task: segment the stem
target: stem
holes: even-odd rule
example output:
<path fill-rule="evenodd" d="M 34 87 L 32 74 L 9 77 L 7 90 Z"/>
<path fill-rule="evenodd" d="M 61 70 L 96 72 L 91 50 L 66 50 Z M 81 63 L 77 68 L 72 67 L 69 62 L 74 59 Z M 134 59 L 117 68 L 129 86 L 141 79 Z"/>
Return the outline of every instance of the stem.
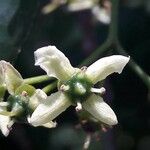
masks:
<path fill-rule="evenodd" d="M 132 58 L 130 58 L 130 63 L 129 64 L 132 69 L 142 80 L 145 84 L 145 86 L 146 84 L 149 90 L 150 88 L 150 76 L 143 71 L 141 67 L 137 64 L 136 64 Z"/>
<path fill-rule="evenodd" d="M 53 80 L 55 78 L 52 78 L 46 75 L 40 75 L 42 76 L 38 76 L 24 79 L 24 82 L 28 84 L 35 84 L 39 83 L 50 80 Z"/>
<path fill-rule="evenodd" d="M 114 38 L 114 41 L 116 46 L 116 50 L 121 54 L 128 55 L 126 51 L 123 48 L 118 39 L 118 12 L 119 0 L 112 0 L 112 20 L 109 33 L 110 37 L 111 38 L 109 39 Z M 149 90 L 150 88 L 150 76 L 144 72 L 140 66 L 131 58 L 130 57 L 129 65 L 134 72 L 140 77 L 145 84 L 145 86 L 146 84 Z M 111 36 L 112 34 L 112 38 Z"/>
<path fill-rule="evenodd" d="M 48 85 L 42 89 L 45 93 L 49 93 L 50 92 L 57 87 L 57 81 L 54 82 Z"/>
<path fill-rule="evenodd" d="M 79 65 L 80 67 L 85 65 L 89 65 L 92 62 L 98 58 L 99 58 L 99 55 L 103 54 L 105 52 L 110 48 L 113 43 L 116 43 L 118 36 L 117 37 L 118 32 L 117 34 L 118 30 L 117 31 L 118 27 L 118 18 L 115 16 L 118 16 L 118 12 L 117 12 L 118 10 L 119 0 L 112 0 L 112 5 L 111 16 L 111 20 L 112 20 L 109 27 L 109 31 L 108 36 L 106 40 L 106 42 L 105 42 L 99 47 L 87 58 Z"/>
<path fill-rule="evenodd" d="M 111 42 L 111 44 L 116 43 L 116 42 L 118 39 L 118 12 L 119 0 L 111 0 L 112 4 L 111 13 L 111 22 L 109 28 L 108 38 Z"/>
<path fill-rule="evenodd" d="M 142 80 L 145 84 L 145 86 L 146 84 L 149 90 L 150 88 L 150 76 L 142 70 L 142 69 L 137 63 L 136 64 L 134 60 L 130 57 L 129 65 L 132 69 L 139 77 L 139 78 L 143 79 Z M 120 46 L 122 45 L 118 45 L 117 51 L 121 54 L 128 55 L 126 51 Z"/>
<path fill-rule="evenodd" d="M 115 46 L 117 51 L 121 54 L 123 54 L 128 55 L 124 49 L 122 47 L 118 39 L 118 14 L 119 0 L 112 0 L 111 23 L 110 22 L 108 37 L 105 43 L 96 50 L 86 59 L 81 63 L 82 66 L 86 64 L 87 65 L 99 57 L 99 55 L 103 53 L 108 50 L 111 46 L 111 45 L 115 44 L 113 45 Z M 140 77 L 145 84 L 150 90 L 150 76 L 144 72 L 140 66 L 131 58 L 130 59 L 129 65 L 134 72 Z"/>
<path fill-rule="evenodd" d="M 99 54 L 100 55 L 107 51 L 112 45 L 118 48 L 115 49 L 121 54 L 123 54 L 128 55 L 122 47 L 118 39 L 118 14 L 119 0 L 111 0 L 112 4 L 111 17 L 111 23 L 110 23 L 108 36 L 106 42 L 105 42 L 99 47 L 87 58 L 79 65 L 80 67 L 85 65 L 89 65 L 91 63 L 95 60 L 99 58 Z M 150 77 L 144 72 L 141 67 L 137 65 L 135 61 L 131 58 L 129 64 L 129 65 L 132 69 L 142 80 L 148 87 L 149 89 L 150 87 Z M 33 77 L 25 79 L 24 82 L 29 84 L 33 84 L 40 83 L 46 81 L 54 79 L 52 78 L 51 78 L 46 75 L 42 75 L 42 76 Z M 54 88 L 51 84 L 42 89 L 45 90 L 47 92 L 48 90 L 48 92 Z"/>
<path fill-rule="evenodd" d="M 87 65 L 89 65 L 91 63 L 99 57 L 99 55 L 103 54 L 107 49 L 108 51 L 108 49 L 110 46 L 111 45 L 111 41 L 108 39 L 109 40 L 105 40 L 107 41 L 105 42 L 99 47 L 88 57 L 78 66 L 81 67 Z"/>

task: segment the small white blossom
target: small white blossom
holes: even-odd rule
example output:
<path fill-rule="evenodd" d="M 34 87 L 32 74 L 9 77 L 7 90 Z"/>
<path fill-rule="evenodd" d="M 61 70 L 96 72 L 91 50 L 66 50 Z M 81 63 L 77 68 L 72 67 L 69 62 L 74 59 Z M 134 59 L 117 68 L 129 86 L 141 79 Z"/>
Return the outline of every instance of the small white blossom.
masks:
<path fill-rule="evenodd" d="M 117 118 L 115 114 L 108 104 L 104 102 L 102 97 L 93 93 L 97 93 L 101 94 L 105 92 L 104 88 L 97 89 L 93 87 L 97 82 L 103 80 L 109 75 L 115 72 L 121 73 L 123 69 L 128 62 L 129 61 L 129 57 L 119 55 L 115 55 L 103 58 L 98 60 L 87 68 L 83 68 L 81 69 L 77 68 L 73 68 L 70 63 L 70 62 L 66 56 L 54 46 L 48 46 L 38 49 L 35 53 L 35 65 L 39 65 L 43 69 L 44 69 L 49 76 L 52 76 L 58 79 L 60 83 L 59 91 L 47 97 L 44 103 L 39 104 L 33 113 L 30 119 L 30 123 L 35 126 L 46 124 L 54 119 L 71 105 L 77 105 L 76 110 L 78 111 L 82 109 L 82 108 L 89 112 L 92 116 L 96 118 L 97 120 L 109 125 L 114 125 L 118 123 Z"/>
<path fill-rule="evenodd" d="M 7 110 L 7 106 L 10 104 L 7 102 L 3 102 L 3 98 L 5 94 L 5 91 L 8 90 L 8 92 L 10 95 L 14 95 L 15 94 L 15 90 L 23 83 L 23 79 L 20 74 L 10 63 L 3 60 L 1 60 L 0 63 L 0 94 L 1 94 L 0 97 L 0 129 L 2 132 L 4 136 L 8 136 L 9 133 L 11 128 L 14 123 L 14 121 L 11 117 L 11 115 L 15 112 L 8 112 Z"/>
<path fill-rule="evenodd" d="M 111 12 L 110 14 L 111 10 L 110 12 L 111 6 L 110 8 L 111 4 L 110 1 L 105 1 L 104 0 L 103 5 L 106 5 L 105 7 L 103 6 L 103 7 L 99 5 L 99 0 L 74 0 L 69 3 L 68 4 L 68 10 L 74 12 L 83 10 L 90 9 L 93 15 L 96 20 L 101 22 L 105 24 L 109 24 L 111 20 Z"/>
<path fill-rule="evenodd" d="M 86 10 L 91 10 L 91 11 L 93 15 L 96 20 L 101 22 L 105 24 L 109 24 L 111 19 L 110 17 L 111 13 L 110 9 L 111 3 L 110 1 L 106 0 L 101 3 L 103 3 L 101 7 L 98 0 L 51 0 L 50 3 L 43 7 L 42 12 L 45 14 L 53 12 L 55 10 L 59 7 L 63 5 L 66 5 L 68 10 L 71 12 L 74 12 Z"/>
<path fill-rule="evenodd" d="M 96 6 L 92 8 L 92 13 L 97 20 L 105 24 L 109 24 L 111 20 L 110 14 L 111 15 L 108 10 L 102 7 Z"/>
<path fill-rule="evenodd" d="M 94 8 L 92 7 L 95 6 L 97 2 L 97 0 L 74 0 L 72 1 L 68 4 L 68 10 L 73 11 L 78 11 L 82 10 Z"/>
<path fill-rule="evenodd" d="M 13 80 L 14 79 L 12 73 L 13 75 L 13 72 L 17 73 L 17 71 L 7 62 L 2 60 L 1 62 L 0 60 L 0 84 L 1 90 L 0 88 L 0 93 L 3 93 L 0 98 L 0 113 L 6 111 L 7 109 L 8 102 L 7 104 L 7 102 L 3 102 L 3 98 L 5 91 L 4 91 L 7 86 L 11 94 L 12 92 L 12 88 L 15 89 L 10 84 L 10 80 Z M 0 129 L 2 132 L 4 136 L 8 136 L 9 133 L 12 125 L 13 125 L 14 122 L 8 114 L 8 116 L 4 115 L 0 115 Z M 11 76 L 13 78 L 8 78 Z"/>
<path fill-rule="evenodd" d="M 14 116 L 19 116 L 21 111 L 28 111 L 24 109 L 29 109 L 27 108 L 23 108 L 21 104 L 20 106 L 20 103 L 16 101 L 14 107 L 13 106 L 9 112 L 7 109 L 9 105 L 10 107 L 10 103 L 9 102 L 5 102 L 3 101 L 4 99 L 5 91 L 8 90 L 8 92 L 12 98 L 18 95 L 18 94 L 24 97 L 25 99 L 27 95 L 27 101 L 29 99 L 28 107 L 34 111 L 40 103 L 42 103 L 47 97 L 47 96 L 42 90 L 38 89 L 33 89 L 35 88 L 29 85 L 23 83 L 25 82 L 20 74 L 10 63 L 3 60 L 1 60 L 0 63 L 0 129 L 4 136 L 8 136 L 9 133 L 12 125 L 14 124 L 15 120 L 16 119 L 11 117 Z M 53 122 L 51 121 L 45 124 L 41 124 L 41 126 L 51 128 L 56 126 L 56 122 Z M 33 91 L 35 90 L 34 94 L 30 96 L 25 90 L 29 90 L 30 87 Z M 28 121 L 30 124 L 30 116 L 28 116 Z M 20 93 L 16 94 L 18 93 L 16 92 L 22 92 Z M 22 102 L 24 102 L 26 103 L 25 101 Z"/>

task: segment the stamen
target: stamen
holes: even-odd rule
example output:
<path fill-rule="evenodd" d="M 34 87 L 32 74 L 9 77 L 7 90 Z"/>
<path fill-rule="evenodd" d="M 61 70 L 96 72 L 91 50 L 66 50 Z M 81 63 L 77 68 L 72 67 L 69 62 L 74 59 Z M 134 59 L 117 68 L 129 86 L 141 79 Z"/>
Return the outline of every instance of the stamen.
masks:
<path fill-rule="evenodd" d="M 103 132 L 107 132 L 107 131 L 106 127 L 102 124 L 101 123 L 101 128 Z"/>
<path fill-rule="evenodd" d="M 25 91 L 22 91 L 22 94 L 21 95 L 25 97 L 29 96 L 27 95 L 29 94 Z"/>
<path fill-rule="evenodd" d="M 88 67 L 85 66 L 81 67 L 81 69 L 82 71 L 86 71 L 88 69 L 86 68 Z"/>
<path fill-rule="evenodd" d="M 77 102 L 77 106 L 75 108 L 77 112 L 81 111 L 82 109 L 82 104 L 79 102 Z"/>
<path fill-rule="evenodd" d="M 89 133 L 86 138 L 83 146 L 83 150 L 87 150 L 88 149 L 91 142 L 91 135 Z"/>
<path fill-rule="evenodd" d="M 91 92 L 96 93 L 98 93 L 102 95 L 106 92 L 106 89 L 103 87 L 99 88 L 101 89 L 95 88 L 91 88 Z"/>
<path fill-rule="evenodd" d="M 63 91 L 61 92 L 68 91 L 70 87 L 68 85 L 64 85 L 64 84 L 60 86 L 60 90 Z"/>

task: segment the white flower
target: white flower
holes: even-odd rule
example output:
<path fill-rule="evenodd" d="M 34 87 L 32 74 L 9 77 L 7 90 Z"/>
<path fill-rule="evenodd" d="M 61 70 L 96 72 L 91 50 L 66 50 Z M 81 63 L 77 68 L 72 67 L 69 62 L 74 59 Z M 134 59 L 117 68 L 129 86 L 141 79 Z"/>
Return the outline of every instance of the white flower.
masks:
<path fill-rule="evenodd" d="M 68 10 L 73 11 L 78 11 L 87 9 L 91 9 L 92 7 L 96 5 L 97 0 L 75 0 L 71 1 L 68 5 Z"/>
<path fill-rule="evenodd" d="M 38 105 L 44 101 L 47 97 L 47 96 L 43 91 L 39 89 L 35 89 L 31 86 L 26 84 L 25 85 L 22 77 L 20 74 L 10 63 L 3 60 L 1 60 L 0 63 L 0 129 L 2 132 L 4 136 L 8 136 L 9 133 L 12 125 L 14 124 L 15 120 L 16 119 L 11 117 L 14 116 L 20 116 L 20 113 L 24 112 L 28 108 L 23 108 L 23 107 L 20 102 L 14 101 L 15 104 L 13 104 L 9 105 L 11 104 L 8 102 L 4 102 L 3 100 L 5 93 L 6 90 L 8 90 L 9 95 L 10 93 L 9 99 L 11 96 L 12 100 L 19 94 L 20 96 L 20 94 L 25 98 L 27 93 L 27 102 L 29 98 L 29 103 L 24 101 L 22 102 L 27 104 L 29 108 L 33 110 L 34 111 Z M 51 128 L 56 126 L 56 122 L 53 122 L 51 121 L 46 124 L 41 124 L 41 126 L 45 126 L 46 127 Z M 12 107 L 10 111 L 7 110 L 8 106 L 11 107 L 11 106 L 12 105 Z M 28 94 L 26 91 L 26 90 L 30 91 L 29 96 Z M 33 91 L 34 93 L 31 97 L 30 95 Z M 30 117 L 28 117 L 28 120 L 30 124 Z M 22 99 L 17 99 L 20 100 Z"/>
<path fill-rule="evenodd" d="M 110 15 L 111 15 L 110 11 L 111 7 L 111 3 L 108 1 L 104 1 L 103 4 L 105 6 L 100 6 L 99 4 L 99 0 L 73 0 L 69 2 L 68 5 L 68 10 L 74 12 L 83 10 L 90 9 L 93 15 L 96 20 L 101 22 L 105 24 L 109 24 L 111 20 Z"/>
<path fill-rule="evenodd" d="M 10 104 L 7 102 L 3 102 L 3 98 L 5 94 L 5 91 L 8 90 L 8 93 L 12 95 L 14 95 L 17 88 L 18 87 L 23 83 L 23 79 L 20 74 L 10 63 L 3 60 L 1 60 L 0 63 L 0 129 L 2 132 L 4 136 L 8 136 L 9 133 L 11 128 L 14 123 L 14 121 L 11 117 L 12 112 L 8 112 L 7 110 L 7 106 Z"/>
<path fill-rule="evenodd" d="M 77 111 L 82 109 L 82 107 L 96 118 L 97 120 L 109 125 L 114 125 L 118 123 L 117 118 L 110 106 L 105 103 L 100 95 L 106 90 L 103 88 L 97 89 L 93 87 L 97 82 L 103 80 L 109 75 L 115 72 L 121 73 L 123 69 L 128 62 L 129 61 L 129 57 L 119 55 L 115 55 L 103 58 L 98 60 L 87 68 L 83 68 L 81 69 L 72 67 L 67 57 L 60 51 L 54 46 L 49 46 L 38 49 L 35 53 L 35 65 L 39 65 L 43 69 L 44 69 L 49 76 L 55 77 L 60 81 L 59 91 L 47 97 L 44 103 L 38 105 L 38 106 L 33 113 L 30 119 L 30 123 L 35 126 L 45 124 L 51 121 L 64 111 L 71 105 L 76 105 L 76 109 Z M 99 95 L 93 94 L 95 93 L 99 93 Z"/>
<path fill-rule="evenodd" d="M 14 82 L 14 78 L 18 79 L 16 75 L 16 77 L 14 76 L 18 73 L 17 72 L 8 62 L 2 60 L 1 62 L 0 60 L 0 88 L 1 86 L 0 91 L 0 113 L 8 110 L 7 109 L 8 104 L 7 102 L 3 102 L 3 97 L 5 93 L 6 87 L 8 87 L 9 92 L 12 93 L 14 88 L 12 85 L 14 84 L 10 84 L 10 80 Z M 13 125 L 14 122 L 8 114 L 8 116 L 2 115 L 0 115 L 0 129 L 2 132 L 4 136 L 8 136 L 9 133 L 12 125 Z"/>
<path fill-rule="evenodd" d="M 111 20 L 110 14 L 108 10 L 102 7 L 96 6 L 92 8 L 92 12 L 95 18 L 99 21 L 105 24 L 109 24 Z"/>

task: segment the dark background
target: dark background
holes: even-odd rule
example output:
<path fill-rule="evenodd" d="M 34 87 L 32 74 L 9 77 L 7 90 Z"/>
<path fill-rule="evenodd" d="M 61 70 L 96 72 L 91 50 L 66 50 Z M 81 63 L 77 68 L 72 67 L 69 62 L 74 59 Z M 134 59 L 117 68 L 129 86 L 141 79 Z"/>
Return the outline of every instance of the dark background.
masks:
<path fill-rule="evenodd" d="M 108 33 L 108 25 L 98 22 L 94 20 L 90 10 L 82 11 L 73 13 L 66 11 L 65 6 L 59 8 L 50 14 L 44 15 L 41 13 L 41 9 L 48 3 L 48 0 L 0 0 L 0 59 L 4 59 L 13 63 L 16 69 L 21 73 L 24 78 L 44 74 L 44 71 L 38 67 L 34 67 L 34 58 L 33 53 L 37 48 L 48 45 L 56 45 L 70 60 L 73 66 L 77 66 L 95 50 L 99 46 L 105 41 Z M 90 149 L 95 150 L 150 150 L 150 96 L 147 87 L 143 82 L 132 70 L 128 65 L 121 75 L 112 75 L 106 79 L 105 86 L 107 90 L 106 98 L 105 100 L 110 104 L 117 115 L 119 122 L 119 124 L 106 133 L 101 135 L 100 141 L 93 140 Z M 70 107 L 67 111 L 60 115 L 57 119 L 58 127 L 54 129 L 48 129 L 40 127 L 35 128 L 25 124 L 15 124 L 10 134 L 6 139 L 1 133 L 0 136 L 0 149 L 7 150 L 11 149 L 20 150 L 31 150 L 35 149 L 40 150 L 54 149 L 59 150 L 74 150 L 81 149 L 86 133 L 81 130 L 76 130 L 74 126 L 78 123 L 78 120 L 74 108 Z M 127 51 L 148 75 L 149 74 L 150 68 L 150 2 L 145 0 L 132 1 L 122 0 L 119 6 L 119 38 L 123 46 Z M 112 52 L 107 54 L 109 55 L 113 53 Z"/>

